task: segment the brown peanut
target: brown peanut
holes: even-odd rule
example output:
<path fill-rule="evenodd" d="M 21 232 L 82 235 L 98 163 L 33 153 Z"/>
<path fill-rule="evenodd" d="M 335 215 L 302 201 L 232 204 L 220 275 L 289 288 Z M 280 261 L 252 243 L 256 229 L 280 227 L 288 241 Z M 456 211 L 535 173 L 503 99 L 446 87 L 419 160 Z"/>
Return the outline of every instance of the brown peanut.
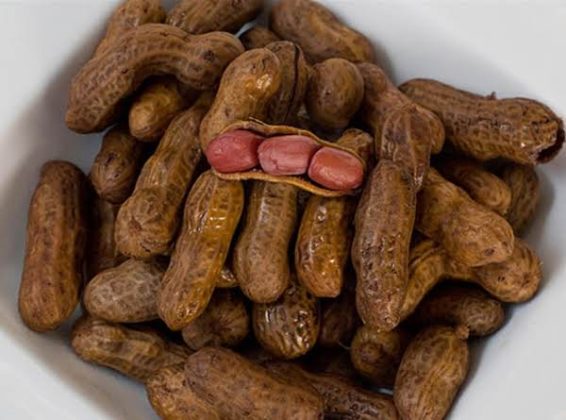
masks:
<path fill-rule="evenodd" d="M 501 177 L 508 186 L 511 192 L 511 201 L 509 210 L 506 216 L 506 218 L 517 234 L 521 234 L 534 218 L 536 210 L 540 200 L 540 189 L 538 176 L 534 167 L 510 163 L 505 165 L 501 173 Z"/>
<path fill-rule="evenodd" d="M 397 372 L 403 355 L 411 339 L 411 335 L 405 330 L 398 328 L 391 331 L 381 331 L 370 326 L 366 325 L 358 329 L 352 341 L 350 348 L 350 352 L 352 364 L 358 373 L 370 381 L 372 385 L 382 388 L 393 388 Z"/>
<path fill-rule="evenodd" d="M 251 188 L 246 213 L 246 218 L 234 250 L 233 267 L 243 293 L 252 301 L 258 303 L 274 302 L 281 296 L 289 285 L 290 277 L 289 259 L 288 254 L 289 246 L 297 221 L 297 189 L 289 185 L 264 182 L 254 182 Z"/>
<path fill-rule="evenodd" d="M 242 342 L 247 336 L 249 332 L 249 318 L 243 297 L 235 290 L 216 289 L 206 309 L 200 316 L 183 328 L 182 333 L 185 342 L 192 350 L 198 350 L 206 346 L 215 346 L 234 347 Z"/>
<path fill-rule="evenodd" d="M 413 312 L 426 294 L 440 281 L 448 278 L 476 283 L 493 296 L 500 301 L 516 303 L 527 301 L 538 291 L 542 279 L 541 264 L 540 260 L 524 241 L 516 238 L 512 255 L 506 260 L 500 263 L 493 263 L 481 267 L 471 268 L 465 266 L 450 257 L 444 249 L 430 240 L 426 240 L 418 244 L 411 250 L 410 277 L 401 313 L 401 319 L 404 319 Z"/>
<path fill-rule="evenodd" d="M 168 366 L 161 368 L 148 378 L 145 385 L 148 398 L 153 408 L 160 418 L 164 420 L 221 420 L 220 416 L 212 406 L 197 396 L 190 388 L 186 382 L 184 370 L 184 364 L 175 364 L 177 365 Z"/>
<path fill-rule="evenodd" d="M 42 168 L 39 182 L 31 199 L 28 215 L 25 256 L 19 292 L 19 313 L 26 326 L 37 332 L 43 332 L 57 328 L 70 317 L 78 303 L 80 289 L 83 282 L 83 259 L 85 250 L 87 217 L 86 212 L 86 179 L 83 173 L 71 163 L 60 161 L 52 161 L 45 164 Z"/>
<path fill-rule="evenodd" d="M 113 122 L 120 113 L 120 105 L 123 99 L 134 91 L 149 76 L 169 74 L 176 77 L 179 82 L 194 90 L 205 90 L 213 87 L 228 64 L 243 51 L 243 45 L 231 34 L 217 32 L 194 36 L 172 26 L 160 24 L 147 24 L 131 30 L 119 37 L 105 53 L 90 60 L 74 78 L 71 87 L 66 117 L 67 126 L 72 130 L 81 133 L 95 132 L 102 130 Z"/>
<path fill-rule="evenodd" d="M 352 249 L 352 260 L 357 274 L 356 303 L 359 314 L 364 323 L 387 331 L 392 329 L 400 322 L 400 312 L 408 280 L 409 250 L 415 217 L 416 195 L 412 177 L 396 163 L 386 160 L 381 160 L 367 182 L 355 216 L 355 234 Z"/>
<path fill-rule="evenodd" d="M 85 289 L 83 298 L 86 311 L 93 316 L 110 322 L 125 323 L 138 323 L 158 319 L 157 308 L 157 300 L 156 296 L 167 265 L 161 262 L 143 261 L 130 259 L 116 267 L 108 269 L 100 273 L 91 280 Z"/>
<path fill-rule="evenodd" d="M 91 317 L 82 317 L 75 323 L 72 333 L 72 348 L 84 360 L 116 370 L 129 377 L 143 382 L 160 369 L 166 366 L 176 365 L 185 361 L 190 352 L 178 346 L 167 342 L 152 330 L 137 330 L 111 323 Z"/>
<path fill-rule="evenodd" d="M 291 359 L 299 357 L 310 351 L 316 343 L 320 328 L 320 305 L 316 298 L 310 295 L 307 290 L 293 278 L 289 287 L 278 300 L 272 303 L 253 304 L 252 324 L 255 337 L 262 346 L 277 357 L 287 359 Z"/>
<path fill-rule="evenodd" d="M 323 418 L 324 406 L 321 397 L 315 392 L 306 387 L 293 384 L 283 380 L 271 374 L 264 368 L 235 353 L 225 349 L 208 347 L 200 350 L 189 358 L 185 366 L 186 380 L 195 393 L 214 407 L 223 419 L 289 419 L 306 420 Z"/>
<path fill-rule="evenodd" d="M 332 58 L 315 65 L 309 83 L 306 104 L 309 115 L 313 122 L 326 129 L 332 129 L 341 130 L 348 126 L 352 118 L 356 113 L 361 105 L 364 95 L 364 81 L 357 67 L 349 61 L 339 58 Z"/>
<path fill-rule="evenodd" d="M 105 35 L 97 47 L 94 56 L 101 55 L 111 47 L 118 37 L 133 28 L 149 23 L 162 23 L 165 19 L 165 12 L 161 6 L 161 0 L 125 0 L 114 12 L 108 23 Z"/>
<path fill-rule="evenodd" d="M 322 396 L 324 403 L 325 418 L 331 418 L 369 420 L 393 420 L 398 419 L 397 411 L 391 397 L 361 389 L 340 377 L 328 374 L 318 374 L 310 373 L 291 363 L 285 362 L 272 362 L 267 365 L 268 370 L 290 381 L 297 383 L 308 383 Z"/>
<path fill-rule="evenodd" d="M 146 163 L 141 172 L 132 195 L 122 206 L 117 216 L 115 237 L 118 249 L 125 255 L 137 258 L 149 258 L 156 255 L 169 253 L 180 223 L 180 211 L 189 185 L 202 156 L 198 136 L 200 124 L 212 100 L 211 93 L 204 93 L 191 108 L 175 118 L 168 128 L 155 153 Z"/>
<path fill-rule="evenodd" d="M 438 324 L 457 326 L 462 325 L 468 328 L 470 335 L 475 336 L 483 336 L 491 334 L 501 327 L 505 319 L 504 309 L 501 303 L 480 289 L 454 285 L 435 289 L 425 297 L 409 320 L 412 325 L 427 326 Z"/>
<path fill-rule="evenodd" d="M 239 286 L 238 280 L 232 270 L 228 267 L 224 267 L 221 271 L 217 278 L 216 283 L 216 287 L 219 288 L 228 289 L 235 288 Z"/>
<path fill-rule="evenodd" d="M 240 35 L 240 39 L 245 48 L 248 50 L 259 48 L 263 48 L 272 42 L 276 42 L 281 40 L 277 35 L 265 27 L 260 25 L 256 25 Z"/>
<path fill-rule="evenodd" d="M 536 101 L 522 98 L 496 99 L 493 94 L 487 97 L 472 94 L 434 80 L 424 79 L 413 79 L 400 86 L 401 91 L 417 103 L 431 110 L 440 117 L 446 128 L 447 137 L 456 148 L 476 159 L 483 161 L 500 157 L 519 163 L 532 165 L 547 162 L 555 157 L 561 148 L 564 141 L 563 122 L 546 106 Z"/>
<path fill-rule="evenodd" d="M 100 150 L 95 159 L 89 177 L 99 197 L 113 204 L 121 204 L 129 197 L 133 190 L 140 170 L 143 164 L 143 144 L 136 141 L 136 139 L 128 132 L 127 127 L 119 125 L 115 127 L 107 132 L 103 139 Z"/>
<path fill-rule="evenodd" d="M 340 294 L 344 281 L 344 270 L 349 256 L 351 240 L 351 224 L 355 210 L 355 203 L 351 197 L 326 198 L 314 195 L 309 198 L 302 217 L 295 249 L 295 266 L 299 280 L 316 297 L 335 297 Z M 360 130 L 350 129 L 345 132 L 338 143 L 355 151 L 366 163 L 371 159 L 373 142 L 372 137 Z"/>
<path fill-rule="evenodd" d="M 118 252 L 114 238 L 115 224 L 116 217 L 120 206 L 113 204 L 96 197 L 91 210 L 91 228 L 88 236 L 86 256 L 86 266 L 87 280 L 91 279 L 97 274 L 109 268 L 113 268 L 124 260 L 124 257 Z"/>
<path fill-rule="evenodd" d="M 425 235 L 441 244 L 453 258 L 470 267 L 505 261 L 513 251 L 513 230 L 507 221 L 497 214 L 472 200 L 467 193 L 445 179 L 435 170 L 431 168 L 428 173 L 418 198 L 417 213 L 415 225 L 416 229 Z"/>
<path fill-rule="evenodd" d="M 359 322 L 355 304 L 355 294 L 349 290 L 344 290 L 341 295 L 335 299 L 321 300 L 321 320 L 320 331 L 317 344 L 323 347 L 331 347 L 348 346 L 354 334 L 356 327 Z"/>
<path fill-rule="evenodd" d="M 202 122 L 200 130 L 200 138 L 202 150 L 207 150 L 208 144 L 231 124 L 241 119 L 246 120 L 250 118 L 264 119 L 267 115 L 268 105 L 278 92 L 281 85 L 282 77 L 281 65 L 277 56 L 269 50 L 263 48 L 248 51 L 237 58 L 231 63 L 223 74 L 215 100 L 210 110 Z"/>
<path fill-rule="evenodd" d="M 147 84 L 137 96 L 133 102 L 130 109 L 128 118 L 130 133 L 137 139 L 141 141 L 150 142 L 159 140 L 166 130 L 169 124 L 177 114 L 183 110 L 187 104 L 186 92 L 182 92 L 178 82 L 173 78 L 163 78 Z"/>
<path fill-rule="evenodd" d="M 467 192 L 472 199 L 499 214 L 505 216 L 510 207 L 512 198 L 510 189 L 505 182 L 484 168 L 478 163 L 472 160 L 463 158 L 444 159 L 436 166 L 439 171 L 448 181 L 452 182 Z"/>
<path fill-rule="evenodd" d="M 207 307 L 216 285 L 216 280 L 224 265 L 233 235 L 240 219 L 244 202 L 244 191 L 241 183 L 220 180 L 208 170 L 198 178 L 188 196 L 184 212 L 183 226 L 176 243 L 170 264 L 165 274 L 159 291 L 158 302 L 158 311 L 161 318 L 171 330 L 180 330 L 201 315 Z"/>
<path fill-rule="evenodd" d="M 167 16 L 167 24 L 175 26 L 191 34 L 203 34 L 214 31 L 219 31 L 236 32 L 246 23 L 252 20 L 260 13 L 263 6 L 263 0 L 180 0 Z"/>
<path fill-rule="evenodd" d="M 440 420 L 444 418 L 449 410 L 455 397 L 467 374 L 469 365 L 469 350 L 466 342 L 467 334 L 466 330 L 456 330 L 450 327 L 436 326 L 427 329 L 418 334 L 408 347 L 402 359 L 396 379 L 394 390 L 394 399 L 401 418 L 407 419 Z"/>
<path fill-rule="evenodd" d="M 330 10 L 318 3 L 310 0 L 280 0 L 272 10 L 270 18 L 271 29 L 280 37 L 297 43 L 303 50 L 310 63 L 317 63 L 330 58 L 342 58 L 354 62 L 371 62 L 375 60 L 374 50 L 368 39 L 360 33 L 342 23 Z"/>

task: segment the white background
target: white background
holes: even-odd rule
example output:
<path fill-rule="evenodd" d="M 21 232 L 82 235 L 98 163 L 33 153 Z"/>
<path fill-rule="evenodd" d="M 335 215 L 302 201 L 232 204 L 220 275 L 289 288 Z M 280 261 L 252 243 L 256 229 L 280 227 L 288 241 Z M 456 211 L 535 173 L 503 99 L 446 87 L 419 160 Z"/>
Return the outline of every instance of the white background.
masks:
<path fill-rule="evenodd" d="M 23 253 L 27 206 L 41 165 L 47 159 L 58 158 L 71 160 L 87 171 L 99 143 L 99 136 L 80 136 L 67 131 L 63 122 L 69 79 L 89 56 L 116 1 L 84 0 L 0 0 L 0 399 L 0 419 L 154 419 L 142 388 L 107 370 L 91 367 L 74 357 L 67 342 L 67 330 L 40 336 L 25 330 L 17 315 L 17 290 Z M 342 18 L 372 38 L 379 52 L 380 61 L 398 83 L 415 76 L 436 78 L 485 94 L 495 91 L 501 96 L 530 96 L 546 101 L 562 116 L 566 116 L 566 1 L 352 0 L 325 0 Z M 543 201 L 539 217 L 529 236 L 544 261 L 545 282 L 536 300 L 512 310 L 505 328 L 485 343 L 474 343 L 474 362 L 468 382 L 452 413 L 451 419 L 479 420 L 566 420 L 566 362 L 564 358 L 566 341 L 566 259 L 566 158 L 565 154 L 542 169 Z"/>

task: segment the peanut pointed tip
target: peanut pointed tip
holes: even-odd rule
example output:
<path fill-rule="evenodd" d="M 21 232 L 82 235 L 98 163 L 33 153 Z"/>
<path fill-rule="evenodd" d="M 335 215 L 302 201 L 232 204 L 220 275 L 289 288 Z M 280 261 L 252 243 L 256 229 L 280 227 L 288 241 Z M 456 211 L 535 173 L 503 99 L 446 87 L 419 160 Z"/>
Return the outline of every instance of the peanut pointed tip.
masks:
<path fill-rule="evenodd" d="M 470 332 L 468 327 L 464 325 L 458 325 L 455 329 L 455 333 L 458 338 L 462 340 L 466 340 L 469 338 Z"/>
<path fill-rule="evenodd" d="M 556 133 L 556 139 L 554 143 L 549 147 L 541 151 L 538 155 L 537 159 L 537 163 L 546 163 L 553 159 L 558 154 L 562 147 L 564 143 L 565 139 L 565 133 L 562 124 L 558 129 Z"/>

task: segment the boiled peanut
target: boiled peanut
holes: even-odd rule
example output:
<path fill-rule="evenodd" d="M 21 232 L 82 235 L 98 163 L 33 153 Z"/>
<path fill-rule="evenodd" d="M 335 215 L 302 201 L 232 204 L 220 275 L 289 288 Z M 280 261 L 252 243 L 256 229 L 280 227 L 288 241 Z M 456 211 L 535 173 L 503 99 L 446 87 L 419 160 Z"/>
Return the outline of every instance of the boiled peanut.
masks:
<path fill-rule="evenodd" d="M 231 124 L 242 119 L 246 120 L 251 117 L 261 119 L 266 117 L 268 105 L 279 90 L 282 76 L 281 72 L 280 61 L 274 53 L 266 49 L 256 49 L 245 52 L 231 63 L 223 74 L 215 100 L 210 110 L 202 122 L 200 130 L 200 139 L 203 150 L 207 150 L 208 144 Z"/>
<path fill-rule="evenodd" d="M 177 346 L 167 342 L 152 330 L 136 330 L 91 317 L 82 317 L 75 323 L 72 333 L 72 348 L 84 360 L 116 370 L 125 375 L 139 381 L 143 382 L 160 369 L 166 366 L 176 365 L 185 361 L 189 354 L 188 349 L 184 351 Z"/>
<path fill-rule="evenodd" d="M 426 294 L 440 281 L 448 278 L 476 283 L 500 301 L 517 303 L 525 301 L 533 297 L 538 290 L 542 279 L 541 262 L 534 252 L 521 240 L 516 238 L 512 255 L 506 260 L 500 263 L 493 263 L 481 267 L 469 268 L 448 256 L 447 251 L 432 241 L 426 240 L 418 244 L 411 250 L 410 277 L 401 312 L 401 319 L 404 319 L 413 312 Z"/>
<path fill-rule="evenodd" d="M 253 331 L 258 342 L 267 350 L 279 358 L 290 359 L 296 358 L 305 354 L 312 349 L 318 338 L 320 327 L 320 308 L 318 300 L 310 295 L 307 290 L 293 278 L 289 287 L 278 300 L 272 303 L 253 304 L 252 321 Z"/>
<path fill-rule="evenodd" d="M 164 420 L 221 420 L 220 416 L 212 406 L 197 396 L 190 388 L 186 382 L 183 363 L 170 366 L 166 366 L 158 370 L 148 378 L 145 385 L 148 398 L 153 408 L 160 418 Z"/>
<path fill-rule="evenodd" d="M 186 202 L 182 229 L 177 240 L 170 264 L 165 274 L 159 291 L 158 302 L 158 311 L 161 318 L 171 330 L 180 330 L 202 314 L 210 301 L 216 284 L 216 280 L 224 265 L 233 235 L 240 219 L 244 202 L 244 191 L 241 183 L 220 180 L 208 170 L 198 178 L 190 192 Z"/>
<path fill-rule="evenodd" d="M 469 350 L 466 342 L 467 330 L 456 330 L 450 327 L 437 326 L 428 328 L 417 335 L 408 347 L 402 359 L 396 379 L 394 390 L 394 399 L 401 418 L 406 419 L 416 419 L 439 420 L 444 418 L 449 410 L 455 397 L 467 374 L 469 365 Z"/>
<path fill-rule="evenodd" d="M 182 332 L 185 343 L 193 350 L 198 350 L 206 346 L 216 346 L 233 347 L 237 345 L 246 338 L 249 332 L 249 318 L 243 297 L 236 290 L 228 290 L 218 289 L 214 293 L 206 309 L 200 316 L 183 328 Z"/>
<path fill-rule="evenodd" d="M 501 177 L 508 186 L 511 192 L 511 201 L 509 210 L 506 216 L 506 218 L 513 228 L 516 234 L 521 234 L 533 219 L 540 200 L 540 189 L 538 176 L 534 167 L 530 166 L 508 163 L 502 170 Z"/>
<path fill-rule="evenodd" d="M 251 193 L 248 200 L 246 218 L 234 250 L 233 267 L 243 292 L 252 302 L 263 303 L 274 302 L 281 296 L 289 284 L 290 276 L 288 249 L 297 221 L 297 189 L 293 186 L 263 182 L 254 182 L 251 188 Z"/>
<path fill-rule="evenodd" d="M 147 85 L 137 96 L 131 106 L 128 117 L 130 133 L 138 140 L 150 142 L 159 140 L 166 130 L 169 124 L 177 114 L 183 110 L 188 103 L 185 92 L 182 92 L 178 82 L 173 78 L 162 78 Z"/>
<path fill-rule="evenodd" d="M 364 81 L 357 67 L 349 61 L 339 58 L 332 58 L 315 65 L 310 79 L 306 99 L 306 105 L 310 117 L 315 123 L 324 128 L 341 130 L 348 126 L 352 118 L 358 110 L 364 97 Z"/>
<path fill-rule="evenodd" d="M 436 166 L 439 171 L 446 179 L 460 187 L 468 193 L 472 199 L 499 214 L 505 216 L 510 207 L 512 198 L 510 189 L 502 179 L 485 169 L 478 163 L 472 160 L 463 158 L 450 158 L 441 160 Z"/>
<path fill-rule="evenodd" d="M 212 100 L 211 93 L 204 93 L 191 108 L 175 118 L 168 128 L 155 153 L 146 163 L 141 172 L 132 195 L 122 206 L 117 216 L 115 237 L 117 246 L 121 253 L 136 258 L 149 258 L 156 255 L 169 253 L 176 235 L 180 221 L 180 210 L 187 191 L 201 157 L 201 153 L 198 135 L 200 124 Z"/>
<path fill-rule="evenodd" d="M 116 267 L 108 269 L 100 273 L 91 280 L 85 289 L 83 297 L 85 308 L 90 315 L 110 322 L 125 323 L 138 323 L 158 319 L 157 308 L 157 293 L 167 265 L 161 262 L 142 261 L 130 259 Z"/>
<path fill-rule="evenodd" d="M 327 147 L 323 147 L 315 153 L 310 162 L 308 170 L 308 175 L 310 179 L 328 189 L 339 191 L 347 191 L 356 189 L 362 185 L 364 178 L 364 167 L 358 158 L 344 151 Z"/>
<path fill-rule="evenodd" d="M 301 46 L 310 62 L 315 63 L 331 58 L 341 58 L 355 62 L 373 62 L 375 57 L 372 45 L 366 37 L 339 21 L 337 17 L 325 7 L 318 3 L 310 0 L 280 0 L 272 10 L 270 18 L 271 29 L 280 37 L 294 42 Z"/>
<path fill-rule="evenodd" d="M 278 92 L 271 101 L 267 114 L 268 121 L 277 124 L 287 124 L 295 121 L 299 110 L 304 101 L 309 81 L 309 74 L 310 70 L 300 46 L 288 41 L 278 41 L 267 45 L 266 48 L 274 53 L 278 58 L 280 63 L 281 77 L 281 84 Z"/>
<path fill-rule="evenodd" d="M 86 204 L 86 179 L 83 173 L 71 163 L 60 161 L 52 161 L 45 164 L 42 168 L 39 182 L 31 199 L 28 215 L 25 256 L 19 292 L 19 313 L 26 326 L 34 331 L 43 332 L 57 328 L 70 317 L 78 303 L 80 289 L 83 282 L 83 260 L 85 248 L 87 223 Z"/>
<path fill-rule="evenodd" d="M 91 228 L 88 235 L 86 257 L 86 266 L 87 280 L 91 279 L 97 274 L 109 268 L 114 267 L 124 260 L 124 257 L 118 252 L 114 238 L 115 224 L 116 217 L 120 206 L 113 204 L 96 197 L 91 210 Z"/>
<path fill-rule="evenodd" d="M 514 237 L 512 228 L 501 216 L 472 200 L 467 193 L 445 179 L 435 170 L 431 168 L 428 173 L 418 198 L 417 213 L 415 227 L 426 236 L 440 243 L 453 258 L 470 267 L 479 266 L 503 261 L 509 257 L 513 251 Z"/>
<path fill-rule="evenodd" d="M 172 74 L 179 82 L 194 90 L 205 90 L 213 87 L 228 64 L 243 51 L 243 45 L 233 36 L 226 33 L 212 33 L 196 36 L 189 35 L 180 29 L 168 25 L 158 24 L 147 24 L 131 30 L 119 37 L 105 53 L 90 60 L 74 78 L 71 87 L 66 117 L 67 126 L 72 130 L 81 133 L 88 133 L 102 130 L 109 125 L 118 117 L 121 100 L 130 94 L 147 78 L 154 75 Z"/>
<path fill-rule="evenodd" d="M 382 160 L 374 170 L 366 185 L 355 216 L 355 234 L 352 249 L 352 258 L 357 275 L 356 303 L 359 314 L 364 323 L 387 331 L 392 329 L 400 322 L 400 312 L 408 280 L 409 249 L 415 216 L 415 206 L 416 194 L 412 177 L 395 163 L 387 160 Z"/>
<path fill-rule="evenodd" d="M 278 36 L 267 28 L 260 25 L 256 25 L 251 28 L 245 32 L 240 36 L 240 40 L 247 50 L 266 47 L 269 44 L 281 40 Z"/>
<path fill-rule="evenodd" d="M 322 419 L 324 410 L 323 401 L 317 393 L 299 385 L 294 385 L 271 374 L 264 368 L 231 351 L 224 349 L 207 347 L 200 350 L 189 358 L 185 366 L 186 381 L 195 393 L 214 407 L 222 418 L 233 419 L 245 418 L 250 419 Z"/>
<path fill-rule="evenodd" d="M 143 144 L 137 142 L 135 138 L 128 132 L 127 127 L 121 126 L 117 126 L 107 132 L 103 139 L 100 150 L 95 159 L 89 177 L 99 197 L 114 204 L 121 204 L 129 197 L 133 190 L 140 170 L 143 164 Z"/>
<path fill-rule="evenodd" d="M 216 283 L 216 288 L 234 288 L 238 287 L 238 280 L 231 269 L 225 266 L 221 271 L 217 278 Z"/>
<path fill-rule="evenodd" d="M 235 2 L 231 0 L 181 0 L 176 5 L 169 13 L 167 17 L 167 24 L 178 27 L 191 34 L 203 34 L 214 31 L 219 31 L 236 32 L 246 23 L 254 19 L 260 12 L 263 6 L 263 0 L 239 0 Z"/>
<path fill-rule="evenodd" d="M 391 420 L 398 419 L 397 411 L 391 397 L 364 390 L 337 376 L 326 374 L 318 374 L 310 373 L 291 363 L 285 362 L 273 362 L 266 365 L 268 370 L 290 381 L 297 383 L 308 383 L 321 395 L 324 401 L 324 409 L 326 418 L 357 419 L 377 420 L 375 419 Z"/>
<path fill-rule="evenodd" d="M 382 331 L 367 325 L 358 329 L 351 343 L 350 349 L 351 361 L 356 371 L 362 376 L 370 381 L 372 385 L 382 388 L 388 388 L 392 389 L 401 359 L 410 341 L 411 335 L 405 330 L 398 328 L 391 331 Z"/>
<path fill-rule="evenodd" d="M 564 141 L 563 122 L 546 106 L 536 101 L 522 98 L 495 99 L 493 95 L 484 97 L 459 90 L 451 86 L 430 79 L 413 79 L 400 86 L 401 90 L 414 101 L 436 113 L 442 120 L 446 128 L 448 138 L 455 147 L 474 158 L 483 161 L 500 157 L 519 163 L 532 165 L 547 162 L 555 157 L 561 148 Z"/>
<path fill-rule="evenodd" d="M 252 132 L 243 130 L 236 130 L 222 134 L 211 141 L 205 150 L 205 154 L 209 163 L 215 170 L 225 173 L 240 172 L 252 169 L 259 165 L 258 149 L 264 138 L 261 136 Z"/>
<path fill-rule="evenodd" d="M 441 324 L 454 326 L 465 325 L 472 336 L 483 336 L 491 334 L 501 327 L 505 319 L 505 314 L 502 304 L 480 289 L 453 285 L 446 287 L 441 287 L 434 290 L 423 299 L 410 319 L 410 323 L 415 325 L 426 326 Z"/>
<path fill-rule="evenodd" d="M 335 297 L 340 294 L 344 280 L 344 271 L 349 255 L 352 235 L 350 229 L 351 222 L 355 211 L 355 203 L 351 197 L 326 198 L 314 195 L 309 198 L 302 217 L 295 250 L 295 267 L 297 271 L 298 278 L 313 295 L 319 297 Z M 367 163 L 370 159 L 373 148 L 373 139 L 363 131 L 355 129 L 351 129 L 346 131 L 337 143 L 353 150 Z"/>
<path fill-rule="evenodd" d="M 105 35 L 97 47 L 94 56 L 101 55 L 111 47 L 118 37 L 133 28 L 149 23 L 162 23 L 165 19 L 165 12 L 161 6 L 161 0 L 125 0 L 114 12 L 108 23 Z"/>
<path fill-rule="evenodd" d="M 341 295 L 335 299 L 321 300 L 321 320 L 320 331 L 317 344 L 324 347 L 331 347 L 348 346 L 352 338 L 359 320 L 356 310 L 355 301 L 355 294 L 349 290 L 344 290 Z"/>
<path fill-rule="evenodd" d="M 258 155 L 260 164 L 262 168 L 266 173 L 277 176 L 298 175 L 302 175 L 306 173 L 312 157 L 319 147 L 317 143 L 308 137 L 298 136 L 288 136 L 274 137 L 267 139 L 261 143 L 258 149 Z"/>

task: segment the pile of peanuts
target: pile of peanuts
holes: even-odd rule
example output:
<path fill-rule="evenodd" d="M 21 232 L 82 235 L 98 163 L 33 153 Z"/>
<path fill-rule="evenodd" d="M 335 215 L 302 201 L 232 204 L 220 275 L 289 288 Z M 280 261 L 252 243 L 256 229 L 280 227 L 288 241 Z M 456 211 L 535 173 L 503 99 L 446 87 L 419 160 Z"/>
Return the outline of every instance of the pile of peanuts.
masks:
<path fill-rule="evenodd" d="M 83 314 L 74 325 L 71 340 L 74 351 L 86 361 L 108 367 L 145 384 L 151 405 L 162 419 L 443 419 L 469 371 L 469 341 L 494 333 L 505 323 L 505 304 L 525 302 L 534 296 L 541 282 L 541 261 L 520 236 L 535 215 L 540 186 L 534 166 L 556 157 L 564 140 L 563 122 L 544 104 L 524 98 L 502 99 L 465 92 L 434 80 L 414 79 L 396 87 L 376 62 L 371 42 L 313 0 L 281 0 L 271 9 L 269 27 L 253 26 L 238 38 L 233 34 L 261 13 L 263 0 L 182 0 L 167 14 L 157 0 L 127 0 L 113 13 L 104 38 L 72 82 L 66 118 L 67 127 L 80 134 L 107 131 L 88 178 L 70 162 L 46 162 L 29 209 L 26 252 L 19 297 L 19 312 L 24 323 L 37 333 L 56 329 L 71 318 L 80 301 Z"/>

